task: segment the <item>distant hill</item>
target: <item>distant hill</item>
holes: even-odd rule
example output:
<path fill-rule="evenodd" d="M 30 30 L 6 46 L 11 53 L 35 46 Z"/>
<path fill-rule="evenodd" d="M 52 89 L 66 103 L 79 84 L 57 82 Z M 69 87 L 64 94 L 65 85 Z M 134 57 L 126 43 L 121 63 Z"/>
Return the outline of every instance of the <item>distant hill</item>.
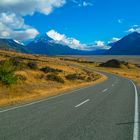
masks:
<path fill-rule="evenodd" d="M 124 37 L 120 40 L 114 43 L 109 44 L 110 47 L 111 45 L 111 49 L 107 50 L 105 53 L 105 54 L 110 55 L 140 55 L 140 33 L 135 32 L 133 33 L 132 33 Z"/>
<path fill-rule="evenodd" d="M 10 39 L 6 39 L 0 38 L 0 49 L 3 50 L 9 50 L 19 52 L 26 53 L 30 52 L 24 48 L 26 47 L 18 42 L 18 41 Z"/>
<path fill-rule="evenodd" d="M 133 68 L 131 69 L 135 68 L 140 67 L 136 64 L 129 63 L 125 61 L 121 61 L 116 59 L 112 59 L 110 60 L 109 60 L 105 62 L 99 64 L 99 67 L 103 67 L 114 68 L 126 68 L 130 69 Z"/>
<path fill-rule="evenodd" d="M 113 59 L 109 60 L 106 62 L 100 64 L 99 66 L 102 67 L 106 67 L 119 68 L 121 67 L 122 61 L 116 60 L 117 59 Z"/>

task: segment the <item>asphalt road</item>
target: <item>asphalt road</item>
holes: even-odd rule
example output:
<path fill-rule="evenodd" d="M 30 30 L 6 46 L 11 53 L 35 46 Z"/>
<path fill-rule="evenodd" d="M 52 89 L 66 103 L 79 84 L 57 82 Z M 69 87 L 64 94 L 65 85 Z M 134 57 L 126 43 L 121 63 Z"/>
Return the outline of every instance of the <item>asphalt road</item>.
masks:
<path fill-rule="evenodd" d="M 139 122 L 138 113 L 140 110 L 140 106 L 138 104 L 139 101 L 137 95 L 140 93 L 138 87 L 135 86 L 130 80 L 113 75 L 107 73 L 108 79 L 106 81 L 97 85 L 84 88 L 70 92 L 64 94 L 40 101 L 34 102 L 27 104 L 18 106 L 14 106 L 9 108 L 0 108 L 0 140 L 137 140 L 140 138 L 139 131 Z"/>

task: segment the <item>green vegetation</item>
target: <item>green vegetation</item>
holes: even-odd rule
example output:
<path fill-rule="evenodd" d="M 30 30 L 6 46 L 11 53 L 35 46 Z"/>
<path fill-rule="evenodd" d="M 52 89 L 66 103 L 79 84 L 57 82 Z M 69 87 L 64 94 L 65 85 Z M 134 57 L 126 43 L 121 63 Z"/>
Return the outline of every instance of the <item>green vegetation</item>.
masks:
<path fill-rule="evenodd" d="M 2 63 L 1 61 L 0 68 L 0 80 L 3 84 L 7 85 L 11 85 L 16 83 L 18 79 L 16 75 L 15 74 L 15 68 L 10 61 L 3 61 Z"/>
<path fill-rule="evenodd" d="M 64 79 L 57 75 L 53 73 L 49 74 L 48 73 L 47 78 L 48 80 L 55 81 L 60 83 L 64 83 Z"/>

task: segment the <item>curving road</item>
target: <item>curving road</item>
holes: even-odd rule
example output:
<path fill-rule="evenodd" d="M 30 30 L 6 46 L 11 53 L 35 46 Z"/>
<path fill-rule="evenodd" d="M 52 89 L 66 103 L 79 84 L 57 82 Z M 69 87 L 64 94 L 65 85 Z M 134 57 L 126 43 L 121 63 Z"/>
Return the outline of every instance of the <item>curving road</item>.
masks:
<path fill-rule="evenodd" d="M 138 116 L 140 109 L 138 105 L 139 100 L 138 99 L 139 90 L 132 81 L 121 77 L 110 74 L 105 74 L 108 76 L 108 80 L 107 80 L 102 83 L 97 85 L 79 89 L 61 95 L 24 105 L 11 107 L 12 108 L 0 108 L 0 140 L 137 140 L 140 138 L 139 129 L 139 116 Z"/>

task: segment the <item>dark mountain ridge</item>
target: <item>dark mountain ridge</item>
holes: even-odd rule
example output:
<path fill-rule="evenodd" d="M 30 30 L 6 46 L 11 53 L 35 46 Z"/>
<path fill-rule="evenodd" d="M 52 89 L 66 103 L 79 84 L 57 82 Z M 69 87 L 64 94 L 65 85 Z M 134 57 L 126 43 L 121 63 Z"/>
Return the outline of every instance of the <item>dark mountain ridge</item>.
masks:
<path fill-rule="evenodd" d="M 120 40 L 114 43 L 108 45 L 111 45 L 111 49 L 107 50 L 105 53 L 105 54 L 112 55 L 140 55 L 140 33 L 136 32 L 134 32 L 124 37 Z"/>
<path fill-rule="evenodd" d="M 16 51 L 17 52 L 28 53 L 28 50 L 26 50 L 25 46 L 12 39 L 8 39 L 0 38 L 0 49 L 3 50 L 7 50 Z"/>

